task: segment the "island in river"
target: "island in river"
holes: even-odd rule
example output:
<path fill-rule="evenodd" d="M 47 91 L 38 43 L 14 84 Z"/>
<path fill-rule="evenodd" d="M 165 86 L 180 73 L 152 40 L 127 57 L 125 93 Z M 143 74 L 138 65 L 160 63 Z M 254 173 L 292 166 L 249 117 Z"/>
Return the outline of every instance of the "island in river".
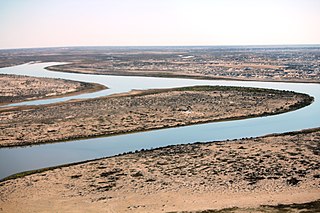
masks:
<path fill-rule="evenodd" d="M 297 109 L 312 103 L 313 98 L 308 95 L 294 92 L 265 89 L 238 87 L 208 86 L 194 86 L 181 88 L 138 91 L 98 98 L 85 100 L 76 100 L 54 104 L 34 106 L 24 106 L 4 108 L 0 108 L 0 146 L 4 147 L 13 146 L 19 146 L 52 142 L 58 142 L 75 139 L 120 134 L 141 131 L 211 122 L 262 116 L 277 114 Z"/>

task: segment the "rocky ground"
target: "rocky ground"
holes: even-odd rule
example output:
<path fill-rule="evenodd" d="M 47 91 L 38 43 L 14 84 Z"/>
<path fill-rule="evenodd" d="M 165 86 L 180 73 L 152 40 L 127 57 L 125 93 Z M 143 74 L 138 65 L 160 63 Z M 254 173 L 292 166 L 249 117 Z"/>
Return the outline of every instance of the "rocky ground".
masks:
<path fill-rule="evenodd" d="M 73 81 L 60 79 L 42 78 L 14 75 L 10 75 L 0 74 L 0 105 L 30 100 L 61 96 L 65 95 L 69 95 L 82 92 L 87 92 L 100 90 L 105 88 L 104 86 L 95 84 Z"/>
<path fill-rule="evenodd" d="M 239 119 L 281 113 L 302 107 L 311 103 L 313 99 L 307 95 L 291 92 L 252 88 L 199 86 L 176 89 L 137 91 L 129 93 L 94 99 L 41 106 L 18 107 L 0 110 L 0 146 L 15 146 L 74 139 L 78 138 L 117 134 L 163 128 L 231 119 Z"/>
<path fill-rule="evenodd" d="M 26 212 L 45 212 L 54 209 L 58 209 L 63 212 L 157 212 L 202 211 L 210 209 L 218 209 L 239 207 L 242 213 L 243 208 L 257 209 L 261 205 L 272 205 L 310 202 L 320 199 L 320 128 L 306 131 L 267 136 L 263 137 L 237 140 L 172 146 L 150 150 L 146 150 L 59 168 L 7 181 L 1 182 L 0 209 L 4 212 L 16 212 L 22 210 Z M 319 206 L 313 205 L 314 212 L 320 211 Z M 224 212 L 236 212 L 229 209 Z"/>

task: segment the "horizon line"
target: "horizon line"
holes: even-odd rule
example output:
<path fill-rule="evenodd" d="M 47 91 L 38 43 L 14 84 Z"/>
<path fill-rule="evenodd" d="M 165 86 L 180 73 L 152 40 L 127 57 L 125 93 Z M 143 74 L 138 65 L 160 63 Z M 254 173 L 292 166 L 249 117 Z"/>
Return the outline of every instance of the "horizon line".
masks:
<path fill-rule="evenodd" d="M 4 48 L 0 48 L 0 51 L 7 50 L 12 50 L 33 49 L 49 49 L 70 48 L 95 48 L 99 47 L 114 48 L 159 48 L 164 47 L 162 48 L 171 47 L 182 48 L 189 47 L 193 48 L 202 47 L 232 47 L 236 48 L 247 47 L 257 48 L 264 47 L 313 47 L 320 47 L 320 43 L 316 44 L 308 43 L 304 44 L 233 44 L 227 45 L 229 44 L 217 45 L 82 45 L 60 46 L 55 46 L 33 47 L 20 47 Z"/>

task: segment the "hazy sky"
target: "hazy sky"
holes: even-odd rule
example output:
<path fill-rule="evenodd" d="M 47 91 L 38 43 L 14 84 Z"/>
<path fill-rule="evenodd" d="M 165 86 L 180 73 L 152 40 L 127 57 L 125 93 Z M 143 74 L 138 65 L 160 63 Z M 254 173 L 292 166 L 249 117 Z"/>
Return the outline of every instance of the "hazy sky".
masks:
<path fill-rule="evenodd" d="M 75 46 L 148 45 L 236 45 L 259 44 L 320 44 L 320 0 L 0 0 L 0 48 L 44 47 L 57 46 Z"/>

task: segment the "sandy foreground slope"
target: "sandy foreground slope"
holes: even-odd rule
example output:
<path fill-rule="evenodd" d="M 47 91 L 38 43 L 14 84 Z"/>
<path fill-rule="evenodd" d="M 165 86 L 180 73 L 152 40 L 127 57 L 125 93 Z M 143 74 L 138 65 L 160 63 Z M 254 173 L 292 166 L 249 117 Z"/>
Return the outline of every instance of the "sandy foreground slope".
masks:
<path fill-rule="evenodd" d="M 306 131 L 246 139 L 199 144 L 193 144 L 172 146 L 150 150 L 146 150 L 88 162 L 43 172 L 12 180 L 1 182 L 0 211 L 5 212 L 153 212 L 190 211 L 235 207 L 252 208 L 261 205 L 270 205 L 294 203 L 304 203 L 320 199 L 320 170 L 319 166 L 320 140 L 320 128 Z"/>

